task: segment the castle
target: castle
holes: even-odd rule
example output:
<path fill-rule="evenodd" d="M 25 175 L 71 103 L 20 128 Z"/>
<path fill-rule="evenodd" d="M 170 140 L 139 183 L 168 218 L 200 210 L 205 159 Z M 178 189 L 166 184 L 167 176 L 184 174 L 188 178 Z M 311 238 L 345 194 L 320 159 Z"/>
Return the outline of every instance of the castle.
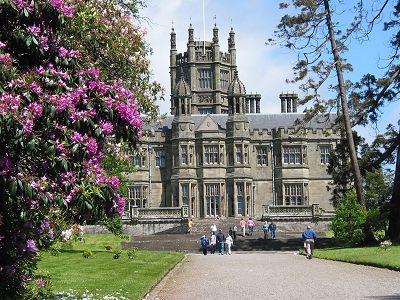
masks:
<path fill-rule="evenodd" d="M 191 24 L 188 30 L 187 51 L 178 54 L 176 47 L 176 34 L 172 28 L 170 43 L 171 115 L 159 124 L 149 125 L 146 129 L 148 133 L 141 142 L 142 154 L 132 158 L 131 163 L 137 171 L 127 174 L 129 185 L 128 206 L 143 208 L 158 208 L 187 207 L 189 217 L 202 218 L 219 216 L 260 218 L 269 214 L 279 214 L 293 220 L 307 210 L 317 214 L 334 212 L 328 187 L 331 183 L 331 178 L 327 171 L 330 153 L 340 139 L 340 134 L 332 129 L 332 124 L 313 119 L 306 127 L 294 125 L 305 116 L 297 112 L 297 95 L 293 93 L 280 94 L 281 114 L 260 114 L 261 94 L 247 94 L 244 84 L 239 79 L 236 62 L 235 33 L 231 28 L 228 40 L 228 53 L 220 52 L 218 28 L 214 26 L 212 41 L 194 41 L 194 30 Z"/>

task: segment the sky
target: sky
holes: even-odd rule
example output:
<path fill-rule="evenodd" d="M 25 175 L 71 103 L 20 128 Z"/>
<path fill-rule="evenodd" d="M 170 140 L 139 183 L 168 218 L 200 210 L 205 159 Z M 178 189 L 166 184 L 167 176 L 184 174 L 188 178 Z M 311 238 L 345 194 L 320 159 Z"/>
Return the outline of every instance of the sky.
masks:
<path fill-rule="evenodd" d="M 236 34 L 237 63 L 239 74 L 239 78 L 245 86 L 247 93 L 261 93 L 261 113 L 280 113 L 280 107 L 279 94 L 283 92 L 294 92 L 299 93 L 298 84 L 287 84 L 284 79 L 291 78 L 292 68 L 298 58 L 293 52 L 278 45 L 268 46 L 264 43 L 271 37 L 284 12 L 278 8 L 281 0 L 204 0 L 205 12 L 205 39 L 209 42 L 212 38 L 212 31 L 215 22 L 219 30 L 219 36 L 221 51 L 227 52 L 228 48 L 227 41 L 231 26 Z M 176 32 L 178 54 L 186 50 L 189 23 L 193 24 L 195 40 L 203 40 L 203 0 L 146 0 L 147 7 L 141 11 L 142 25 L 147 31 L 146 39 L 153 51 L 150 61 L 154 76 L 166 89 L 165 101 L 159 103 L 161 112 L 169 114 L 170 98 L 169 55 L 171 26 Z M 354 72 L 345 75 L 345 79 L 358 80 L 364 73 L 382 74 L 389 48 L 386 35 L 379 31 L 368 40 L 361 43 L 354 40 L 349 42 L 350 51 L 346 55 L 348 60 L 353 64 Z M 400 106 L 398 102 L 387 107 L 378 129 L 381 130 L 390 122 L 396 125 L 400 117 Z M 350 9 L 341 13 L 338 20 L 340 26 L 344 26 L 351 18 L 352 11 Z M 363 135 L 374 136 L 377 131 L 374 127 L 359 128 Z M 330 97 L 327 92 L 321 96 Z"/>

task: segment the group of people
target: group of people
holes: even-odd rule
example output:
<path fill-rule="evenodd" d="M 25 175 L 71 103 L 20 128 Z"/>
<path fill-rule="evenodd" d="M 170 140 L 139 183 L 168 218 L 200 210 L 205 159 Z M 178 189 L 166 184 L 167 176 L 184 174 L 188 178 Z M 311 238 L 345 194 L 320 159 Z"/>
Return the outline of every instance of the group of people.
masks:
<path fill-rule="evenodd" d="M 210 238 L 207 238 L 205 234 L 200 238 L 202 249 L 203 255 L 207 255 L 208 250 L 208 246 L 210 248 L 210 252 L 211 254 L 215 254 L 216 250 L 217 252 L 218 250 L 220 255 L 225 255 L 225 250 L 227 254 L 231 255 L 231 248 L 233 244 L 233 239 L 230 233 L 229 232 L 225 238 L 225 236 L 221 228 L 216 234 L 216 227 L 214 223 L 210 228 L 214 229 L 215 226 L 215 230 L 213 230 L 211 232 Z M 226 244 L 226 251 L 225 249 L 225 243 Z"/>
<path fill-rule="evenodd" d="M 266 220 L 262 226 L 262 228 L 264 235 L 264 239 L 269 239 L 269 236 L 271 239 L 275 239 L 276 237 L 276 224 L 273 222 L 272 221 L 269 225 L 267 221 Z"/>

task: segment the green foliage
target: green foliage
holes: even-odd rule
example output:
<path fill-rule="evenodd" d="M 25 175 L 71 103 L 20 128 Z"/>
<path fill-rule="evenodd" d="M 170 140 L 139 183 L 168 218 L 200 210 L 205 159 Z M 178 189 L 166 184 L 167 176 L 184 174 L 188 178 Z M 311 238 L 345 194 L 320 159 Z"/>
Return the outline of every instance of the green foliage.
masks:
<path fill-rule="evenodd" d="M 62 244 L 58 243 L 53 244 L 50 248 L 49 251 L 53 256 L 58 256 L 60 253 L 62 249 Z"/>
<path fill-rule="evenodd" d="M 88 249 L 90 248 L 85 248 L 82 253 L 82 255 L 84 258 L 88 258 L 93 257 L 94 254 L 93 254 L 92 250 Z"/>
<path fill-rule="evenodd" d="M 334 233 L 335 239 L 343 243 L 352 245 L 356 245 L 360 243 L 364 240 L 365 236 L 364 230 L 367 217 L 367 213 L 357 201 L 356 195 L 354 191 L 350 191 L 345 194 L 336 211 L 336 215 L 332 221 L 332 229 Z"/>
<path fill-rule="evenodd" d="M 137 247 L 134 247 L 127 250 L 127 255 L 129 259 L 133 259 L 137 257 L 138 253 L 138 251 L 139 251 Z"/>
<path fill-rule="evenodd" d="M 113 252 L 113 258 L 115 259 L 119 259 L 122 253 L 122 251 L 118 249 L 115 249 Z"/>

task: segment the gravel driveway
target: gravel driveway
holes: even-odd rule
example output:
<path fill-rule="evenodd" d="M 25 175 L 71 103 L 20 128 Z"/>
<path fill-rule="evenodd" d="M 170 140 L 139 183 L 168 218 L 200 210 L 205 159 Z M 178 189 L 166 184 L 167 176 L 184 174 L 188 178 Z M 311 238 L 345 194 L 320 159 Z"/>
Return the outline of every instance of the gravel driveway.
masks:
<path fill-rule="evenodd" d="M 236 252 L 230 256 L 189 254 L 184 259 L 169 275 L 164 278 L 145 299 L 161 300 L 234 299 L 246 300 L 251 299 L 367 299 L 400 299 L 400 272 L 370 267 L 318 259 L 309 260 L 292 252 L 259 252 L 243 253 Z"/>

